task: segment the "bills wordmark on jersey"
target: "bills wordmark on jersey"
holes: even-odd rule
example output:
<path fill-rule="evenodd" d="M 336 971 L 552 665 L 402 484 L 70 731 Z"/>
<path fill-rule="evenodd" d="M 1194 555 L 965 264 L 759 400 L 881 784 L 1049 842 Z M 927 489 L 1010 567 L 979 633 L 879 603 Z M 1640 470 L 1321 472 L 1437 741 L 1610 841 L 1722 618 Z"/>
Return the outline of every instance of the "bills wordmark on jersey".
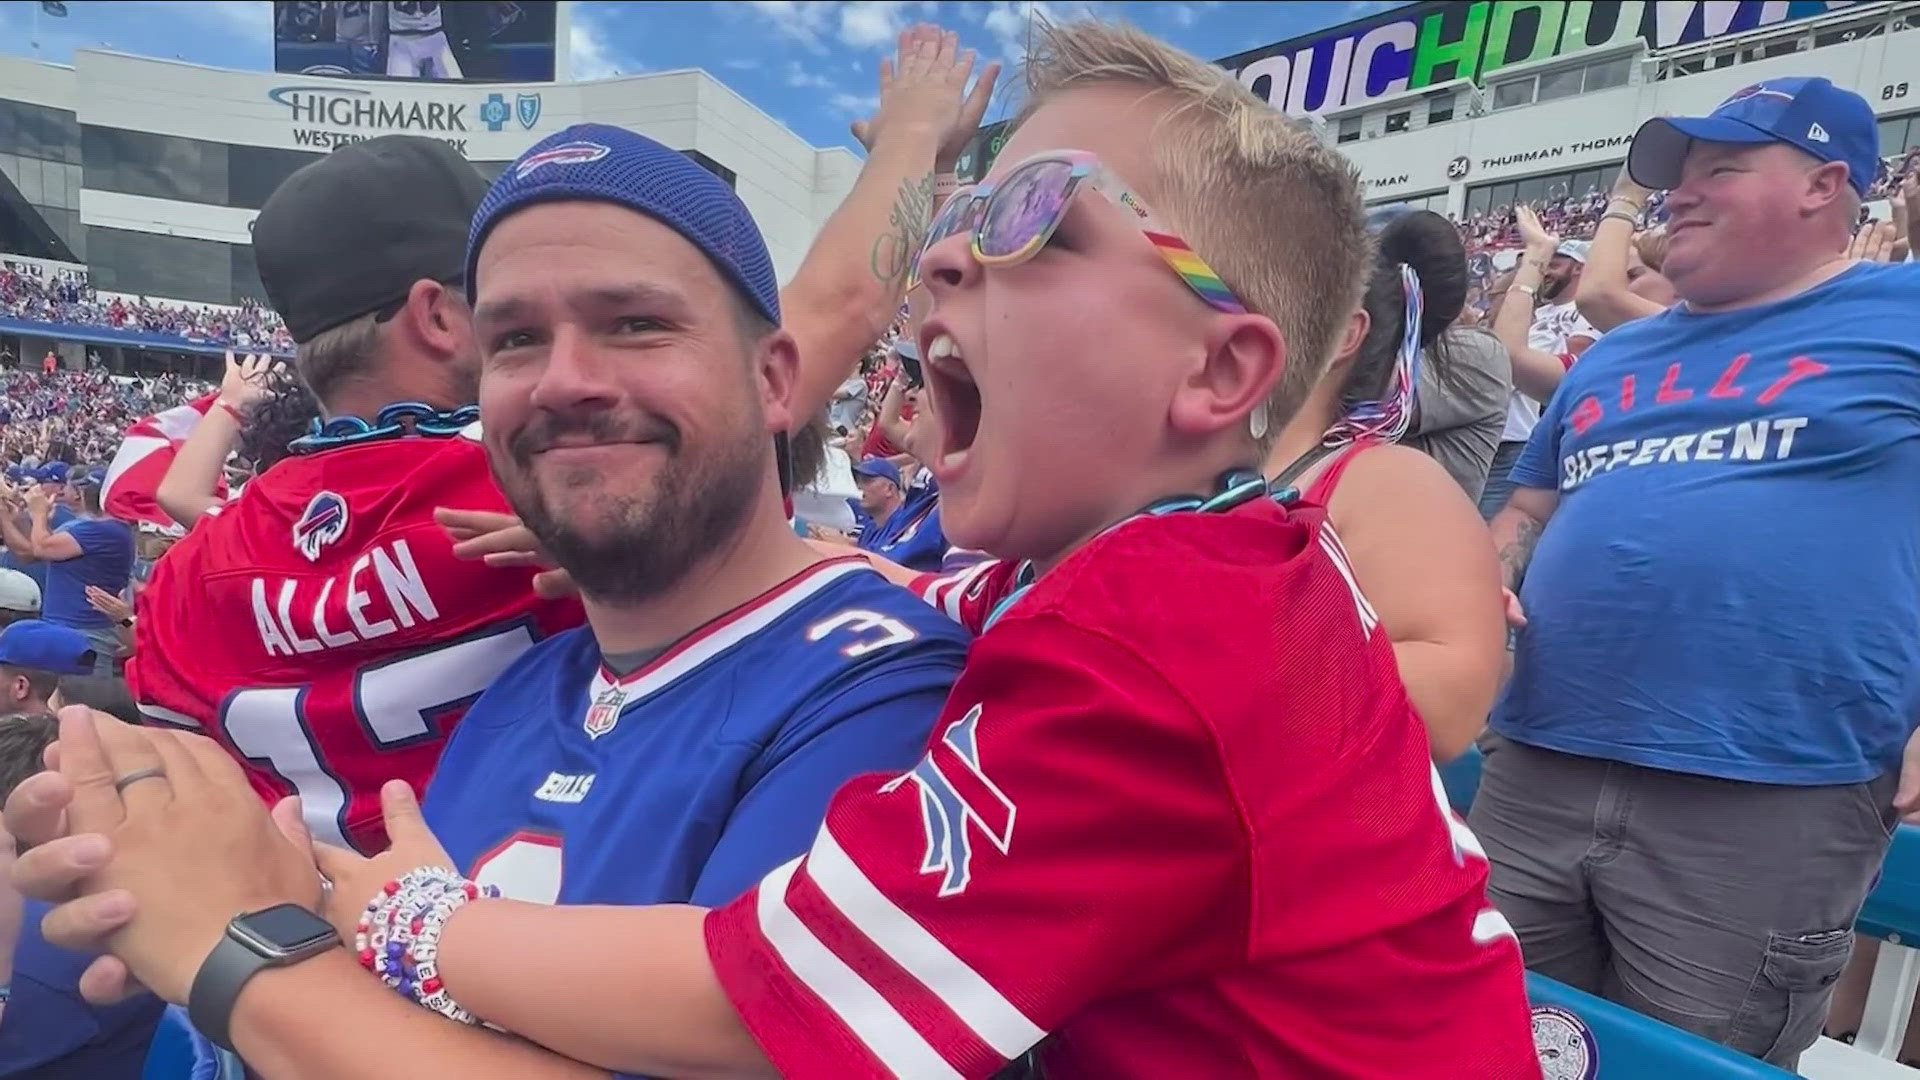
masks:
<path fill-rule="evenodd" d="M 349 519 L 348 505 L 341 496 L 331 491 L 323 490 L 314 495 L 294 527 L 292 537 L 295 548 L 311 562 L 317 561 L 322 550 L 340 539 L 345 533 Z"/>
<path fill-rule="evenodd" d="M 1003 855 L 1009 851 L 1017 806 L 987 775 L 982 767 L 977 734 L 983 706 L 977 704 L 960 719 L 950 723 L 916 768 L 884 785 L 881 793 L 890 793 L 911 779 L 918 789 L 927 845 L 919 872 L 942 875 L 938 896 L 946 897 L 964 893 L 971 879 L 972 848 L 967 826 L 971 822 Z"/>

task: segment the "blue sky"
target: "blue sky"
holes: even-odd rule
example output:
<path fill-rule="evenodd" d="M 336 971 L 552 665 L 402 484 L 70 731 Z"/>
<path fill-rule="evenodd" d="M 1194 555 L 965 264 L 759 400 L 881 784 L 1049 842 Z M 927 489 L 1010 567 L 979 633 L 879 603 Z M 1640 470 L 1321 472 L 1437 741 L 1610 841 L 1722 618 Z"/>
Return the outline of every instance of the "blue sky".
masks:
<path fill-rule="evenodd" d="M 966 46 L 1010 64 L 1021 57 L 1030 17 L 1070 18 L 1086 14 L 1123 19 L 1210 60 L 1395 6 L 1392 2 L 1301 0 L 1290 2 L 1102 2 L 1098 0 L 1039 0 L 1035 2 L 931 2 L 927 0 L 867 0 L 860 2 L 741 0 L 734 2 L 617 3 L 583 0 L 574 7 L 572 39 L 575 78 L 702 67 L 817 146 L 852 145 L 846 126 L 871 108 L 877 92 L 877 63 L 907 21 L 929 19 L 959 31 Z M 76 48 L 98 47 L 225 67 L 262 70 L 271 69 L 271 5 L 265 0 L 146 0 L 69 0 L 67 18 L 36 17 L 37 0 L 0 0 L 0 52 L 33 56 L 36 36 L 41 58 L 65 63 Z M 997 94 L 989 119 L 1004 114 L 1006 94 Z"/>

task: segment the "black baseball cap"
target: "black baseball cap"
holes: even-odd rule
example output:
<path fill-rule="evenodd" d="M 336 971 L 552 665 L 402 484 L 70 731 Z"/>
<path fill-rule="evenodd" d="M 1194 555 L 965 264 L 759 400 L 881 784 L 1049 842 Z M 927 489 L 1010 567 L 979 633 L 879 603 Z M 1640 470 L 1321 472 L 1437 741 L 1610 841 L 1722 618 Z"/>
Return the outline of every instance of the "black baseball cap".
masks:
<path fill-rule="evenodd" d="M 469 226 L 489 184 L 458 152 L 444 142 L 419 136 L 387 135 L 350 144 L 291 174 L 267 200 L 252 228 L 255 258 L 266 295 L 296 342 L 306 342 L 321 332 L 400 301 L 419 279 L 455 282 L 463 276 Z"/>

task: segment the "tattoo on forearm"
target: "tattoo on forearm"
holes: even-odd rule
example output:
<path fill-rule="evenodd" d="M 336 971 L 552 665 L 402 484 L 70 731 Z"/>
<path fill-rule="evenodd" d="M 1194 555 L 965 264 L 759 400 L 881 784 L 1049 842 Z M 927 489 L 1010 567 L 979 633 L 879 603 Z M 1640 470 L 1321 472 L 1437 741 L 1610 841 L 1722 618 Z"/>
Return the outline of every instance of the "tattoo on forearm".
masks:
<path fill-rule="evenodd" d="M 904 284 L 913 259 L 924 242 L 930 224 L 933 205 L 934 175 L 930 172 L 922 177 L 903 181 L 889 216 L 887 228 L 876 238 L 871 253 L 870 266 L 876 280 L 895 289 Z"/>
<path fill-rule="evenodd" d="M 1532 554 L 1542 529 L 1541 523 L 1531 518 L 1524 518 L 1517 526 L 1514 538 L 1499 550 L 1498 555 L 1506 585 L 1511 588 L 1517 584 Z"/>

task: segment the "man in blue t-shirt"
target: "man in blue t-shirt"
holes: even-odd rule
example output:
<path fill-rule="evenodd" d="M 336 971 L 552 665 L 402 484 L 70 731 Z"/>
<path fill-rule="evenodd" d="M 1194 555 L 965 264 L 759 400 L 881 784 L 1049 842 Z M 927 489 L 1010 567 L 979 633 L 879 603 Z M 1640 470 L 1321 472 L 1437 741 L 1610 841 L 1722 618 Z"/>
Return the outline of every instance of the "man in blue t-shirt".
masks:
<path fill-rule="evenodd" d="M 0 568 L 19 570 L 31 578 L 41 593 L 45 593 L 47 564 L 33 556 L 27 539 L 31 522 L 23 501 L 17 507 L 6 507 L 0 514 L 6 521 L 6 551 L 0 554 Z M 68 466 L 59 462 L 52 462 L 34 469 L 17 466 L 7 469 L 7 479 L 17 484 L 45 487 L 52 505 L 49 518 L 50 525 L 56 530 L 77 517 L 69 504 Z M 13 538 L 17 535 L 22 548 L 16 549 Z"/>
<path fill-rule="evenodd" d="M 1878 161 L 1876 121 L 1866 101 L 1821 79 L 1787 78 L 1744 88 L 1705 118 L 1649 120 L 1634 138 L 1627 169 L 1645 187 L 1671 190 L 1667 273 L 1683 304 L 1610 332 L 1565 377 L 1513 471 L 1515 490 L 1491 531 L 1526 618 L 1470 820 L 1493 862 L 1489 894 L 1517 930 L 1530 967 L 1789 1069 L 1814 1040 L 1853 940 L 1851 928 L 1901 811 L 1920 811 L 1920 770 L 1905 775 L 1920 699 L 1920 437 L 1920 266 L 1857 264 L 1846 258 L 1851 230 Z"/>
<path fill-rule="evenodd" d="M 86 590 L 94 586 L 116 597 L 125 593 L 133 566 L 134 542 L 132 527 L 104 515 L 101 504 L 102 475 L 96 470 L 68 480 L 82 511 L 64 524 L 53 524 L 54 503 L 44 484 L 27 495 L 29 526 L 25 538 L 18 538 L 15 524 L 2 521 L 9 547 L 18 549 L 22 539 L 32 557 L 46 564 L 41 617 L 46 621 L 78 629 L 93 642 L 97 655 L 96 674 L 111 674 L 120 648 L 113 621 L 89 602 Z"/>

